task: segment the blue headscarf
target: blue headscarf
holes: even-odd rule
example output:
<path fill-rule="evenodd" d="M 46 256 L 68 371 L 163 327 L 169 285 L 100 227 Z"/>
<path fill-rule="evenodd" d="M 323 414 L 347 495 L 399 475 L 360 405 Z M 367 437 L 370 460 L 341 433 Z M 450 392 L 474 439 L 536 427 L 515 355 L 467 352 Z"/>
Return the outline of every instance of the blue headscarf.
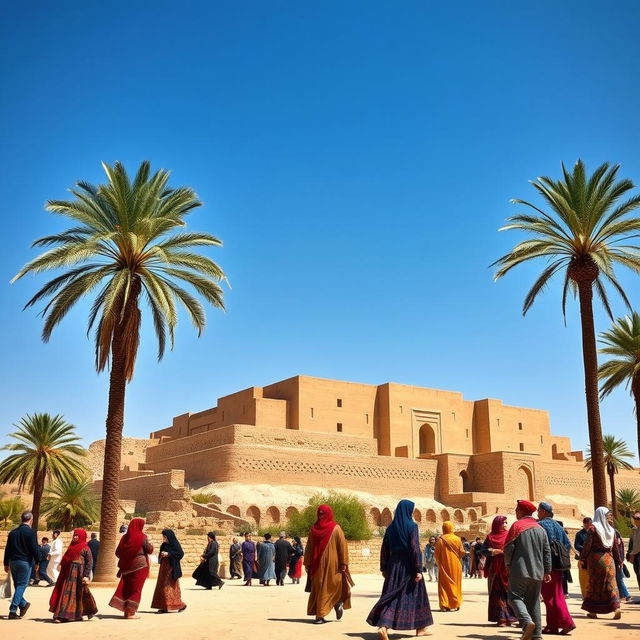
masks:
<path fill-rule="evenodd" d="M 411 543 L 411 536 L 414 530 L 417 526 L 412 517 L 415 506 L 414 502 L 403 498 L 397 505 L 392 523 L 390 524 L 385 533 L 385 538 L 392 552 L 393 551 L 398 551 L 409 550 Z"/>

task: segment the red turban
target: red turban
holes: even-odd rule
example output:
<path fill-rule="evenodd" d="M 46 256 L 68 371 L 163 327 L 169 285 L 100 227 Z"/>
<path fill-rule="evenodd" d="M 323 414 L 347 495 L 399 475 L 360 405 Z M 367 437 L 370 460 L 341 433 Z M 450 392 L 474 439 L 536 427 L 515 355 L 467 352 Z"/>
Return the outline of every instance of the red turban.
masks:
<path fill-rule="evenodd" d="M 525 500 L 517 500 L 517 506 L 529 515 L 533 514 L 537 510 L 536 506 L 529 501 Z"/>

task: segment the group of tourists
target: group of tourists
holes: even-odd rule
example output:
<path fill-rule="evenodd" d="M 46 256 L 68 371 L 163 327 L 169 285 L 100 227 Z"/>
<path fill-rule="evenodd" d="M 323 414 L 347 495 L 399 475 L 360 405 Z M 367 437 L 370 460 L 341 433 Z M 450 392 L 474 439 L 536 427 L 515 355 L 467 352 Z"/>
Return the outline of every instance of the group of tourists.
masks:
<path fill-rule="evenodd" d="M 366 619 L 369 624 L 377 627 L 380 640 L 387 640 L 389 630 L 415 630 L 418 637 L 432 635 L 433 619 L 423 575 L 438 582 L 438 599 L 441 612 L 458 611 L 463 603 L 462 586 L 465 556 L 482 554 L 482 574 L 488 579 L 488 620 L 504 627 L 520 625 L 522 631 L 521 640 L 539 639 L 542 633 L 566 635 L 576 628 L 565 599 L 572 546 L 561 522 L 555 519 L 552 505 L 542 501 L 537 507 L 527 500 L 518 500 L 515 511 L 516 521 L 508 528 L 506 515 L 496 515 L 484 543 L 478 537 L 472 546 L 455 534 L 453 522 L 443 522 L 442 535 L 430 537 L 425 549 L 421 550 L 418 526 L 413 519 L 414 502 L 401 499 L 381 544 L 380 569 L 384 578 L 382 594 Z M 272 579 L 281 586 L 287 574 L 298 584 L 304 567 L 307 575 L 308 613 L 320 625 L 333 610 L 338 621 L 350 607 L 351 581 L 347 540 L 329 505 L 320 505 L 305 548 L 297 536 L 290 542 L 282 531 L 274 544 L 269 534 L 256 544 L 247 532 L 241 545 L 235 537 L 229 549 L 231 579 L 244 579 L 246 587 L 255 579 L 267 587 Z M 21 525 L 9 533 L 4 558 L 5 572 L 10 570 L 15 589 L 8 619 L 22 619 L 30 605 L 23 596 L 31 578 L 55 585 L 48 604 L 55 623 L 92 618 L 98 611 L 89 587 L 98 556 L 99 542 L 92 549 L 84 529 L 74 529 L 71 542 L 58 563 L 55 583 L 46 571 L 54 555 L 46 537 L 38 546 L 30 512 L 23 513 Z M 609 613 L 620 619 L 620 600 L 629 596 L 623 581 L 624 545 L 607 507 L 599 507 L 592 518 L 586 518 L 573 546 L 579 565 L 580 586 L 583 598 L 582 607 L 590 618 Z M 119 584 L 108 605 L 122 612 L 125 619 L 136 619 L 154 548 L 144 532 L 144 519 L 134 517 L 117 545 Z M 158 556 L 159 570 L 151 605 L 159 613 L 186 610 L 180 591 L 182 548 L 172 529 L 164 529 Z M 204 589 L 224 586 L 219 574 L 219 544 L 211 531 L 193 576 Z M 640 511 L 633 514 L 634 528 L 625 559 L 632 563 L 640 586 Z M 540 599 L 546 608 L 546 625 L 542 626 Z M 474 575 L 471 563 L 467 575 Z"/>

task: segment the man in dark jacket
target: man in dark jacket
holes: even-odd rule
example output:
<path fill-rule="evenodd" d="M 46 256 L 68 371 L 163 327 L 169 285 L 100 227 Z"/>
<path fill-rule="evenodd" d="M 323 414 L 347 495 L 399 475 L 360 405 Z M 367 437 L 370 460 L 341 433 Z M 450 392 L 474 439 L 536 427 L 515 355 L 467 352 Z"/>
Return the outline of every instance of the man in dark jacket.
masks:
<path fill-rule="evenodd" d="M 512 525 L 508 533 L 504 549 L 504 560 L 509 572 L 508 594 L 510 603 L 521 624 L 522 632 L 521 640 L 541 639 L 541 623 L 540 600 L 542 582 L 549 582 L 551 578 L 550 574 L 552 569 L 550 545 L 545 530 L 531 517 L 536 508 L 530 501 L 518 500 L 516 511 L 517 522 Z"/>
<path fill-rule="evenodd" d="M 21 524 L 9 533 L 4 555 L 4 569 L 6 573 L 11 572 L 15 591 L 10 606 L 8 620 L 20 619 L 24 616 L 30 605 L 24 598 L 24 594 L 28 585 L 33 565 L 39 561 L 39 550 L 36 532 L 32 527 L 33 516 L 31 512 L 24 512 L 21 517 Z"/>
<path fill-rule="evenodd" d="M 38 585 L 40 580 L 44 580 L 49 586 L 53 586 L 54 582 L 48 574 L 47 572 L 49 561 L 50 548 L 47 537 L 43 537 L 41 544 L 39 547 L 39 554 L 38 565 L 33 569 L 37 569 L 33 584 Z"/>
<path fill-rule="evenodd" d="M 276 584 L 282 586 L 284 585 L 284 580 L 286 575 L 290 557 L 293 553 L 293 548 L 290 542 L 286 538 L 286 533 L 282 530 L 279 535 L 279 539 L 275 543 L 275 562 Z"/>
<path fill-rule="evenodd" d="M 100 543 L 97 537 L 97 533 L 92 532 L 90 537 L 90 541 L 88 542 L 88 546 L 91 552 L 93 561 L 92 570 L 92 574 L 95 574 L 96 570 L 99 552 L 100 547 Z"/>

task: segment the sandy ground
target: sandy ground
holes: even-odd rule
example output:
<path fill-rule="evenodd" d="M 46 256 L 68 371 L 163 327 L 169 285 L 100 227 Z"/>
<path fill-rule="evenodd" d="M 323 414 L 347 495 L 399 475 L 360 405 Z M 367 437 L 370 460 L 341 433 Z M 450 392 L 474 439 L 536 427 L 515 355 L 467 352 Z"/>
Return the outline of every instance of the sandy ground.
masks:
<path fill-rule="evenodd" d="M 315 626 L 306 615 L 306 596 L 301 585 L 244 588 L 239 580 L 228 581 L 222 590 L 205 591 L 194 586 L 191 579 L 182 579 L 183 600 L 189 605 L 185 612 L 158 615 L 149 608 L 155 580 L 148 581 L 143 592 L 143 603 L 138 620 L 124 621 L 118 612 L 106 606 L 114 588 L 97 588 L 92 589 L 100 611 L 93 621 L 52 625 L 47 605 L 51 589 L 44 587 L 32 587 L 27 590 L 27 599 L 32 603 L 25 619 L 18 621 L 7 621 L 8 600 L 0 600 L 3 618 L 0 622 L 0 635 L 8 640 L 45 638 L 52 640 L 74 637 L 104 639 L 179 640 L 184 637 L 193 640 L 217 638 L 228 640 L 324 640 L 377 639 L 377 631 L 364 622 L 382 587 L 382 577 L 371 575 L 356 575 L 351 610 L 346 611 L 341 622 L 332 619 L 328 624 Z M 434 610 L 434 637 L 450 640 L 456 638 L 494 640 L 517 640 L 521 635 L 517 629 L 500 629 L 486 622 L 486 580 L 464 579 L 465 600 L 460 612 L 442 613 Z M 570 587 L 572 595 L 568 602 L 577 626 L 571 637 L 581 640 L 610 640 L 635 638 L 640 627 L 640 594 L 637 588 L 630 589 L 638 604 L 623 604 L 623 615 L 620 621 L 587 619 L 581 611 L 576 580 Z M 437 608 L 437 590 L 435 584 L 426 582 L 432 608 Z M 412 637 L 409 632 L 391 633 L 393 638 Z M 626 584 L 636 587 L 629 579 Z"/>

